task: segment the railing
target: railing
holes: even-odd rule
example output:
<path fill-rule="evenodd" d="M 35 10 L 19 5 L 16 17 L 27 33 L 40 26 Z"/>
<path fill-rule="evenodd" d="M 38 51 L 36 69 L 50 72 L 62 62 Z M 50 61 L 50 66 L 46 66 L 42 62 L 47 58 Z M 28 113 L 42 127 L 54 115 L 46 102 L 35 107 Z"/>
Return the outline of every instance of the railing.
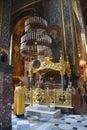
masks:
<path fill-rule="evenodd" d="M 56 106 L 54 107 L 63 107 L 67 106 L 68 107 L 72 107 L 72 92 L 68 92 L 56 89 L 52 89 L 54 90 L 47 88 L 48 89 L 35 88 L 37 89 L 32 90 L 34 89 L 30 89 L 30 92 L 26 93 L 25 99 L 27 104 L 34 105 L 32 104 L 47 105 L 49 108 L 52 103 Z"/>

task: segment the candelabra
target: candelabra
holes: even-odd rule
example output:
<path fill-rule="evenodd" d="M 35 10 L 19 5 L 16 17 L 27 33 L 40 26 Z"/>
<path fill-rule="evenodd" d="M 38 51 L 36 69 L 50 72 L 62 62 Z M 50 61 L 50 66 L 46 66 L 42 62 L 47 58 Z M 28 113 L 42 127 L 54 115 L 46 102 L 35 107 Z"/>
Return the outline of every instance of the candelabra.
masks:
<path fill-rule="evenodd" d="M 25 20 L 25 33 L 21 38 L 20 52 L 23 56 L 28 57 L 32 56 L 36 57 L 35 56 L 40 58 L 42 56 L 46 56 L 51 55 L 51 45 L 52 41 L 50 36 L 48 34 L 48 25 L 46 20 L 40 17 L 36 16 L 32 17 L 29 17 L 29 18 Z"/>

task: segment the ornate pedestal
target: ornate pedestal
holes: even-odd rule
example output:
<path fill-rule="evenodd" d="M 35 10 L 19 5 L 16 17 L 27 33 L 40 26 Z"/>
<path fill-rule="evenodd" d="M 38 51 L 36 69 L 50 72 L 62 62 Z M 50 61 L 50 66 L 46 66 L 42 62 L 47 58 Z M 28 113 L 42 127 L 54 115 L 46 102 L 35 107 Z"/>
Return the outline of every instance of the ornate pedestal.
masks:
<path fill-rule="evenodd" d="M 12 130 L 11 115 L 12 98 L 12 75 L 14 67 L 12 66 L 10 66 L 5 63 L 0 62 L 0 130 Z"/>

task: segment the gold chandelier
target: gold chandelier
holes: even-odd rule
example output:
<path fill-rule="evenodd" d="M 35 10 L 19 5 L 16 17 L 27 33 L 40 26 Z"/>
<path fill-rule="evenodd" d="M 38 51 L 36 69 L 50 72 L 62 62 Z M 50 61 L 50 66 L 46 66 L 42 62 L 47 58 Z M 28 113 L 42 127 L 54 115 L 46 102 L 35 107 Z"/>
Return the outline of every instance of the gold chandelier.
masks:
<path fill-rule="evenodd" d="M 21 38 L 20 52 L 23 56 L 27 57 L 34 56 L 38 56 L 38 57 L 42 55 L 47 56 L 51 55 L 51 46 L 52 42 L 51 38 L 48 34 L 48 25 L 46 20 L 40 17 L 36 16 L 32 17 L 30 16 L 29 18 L 25 20 L 25 33 Z"/>

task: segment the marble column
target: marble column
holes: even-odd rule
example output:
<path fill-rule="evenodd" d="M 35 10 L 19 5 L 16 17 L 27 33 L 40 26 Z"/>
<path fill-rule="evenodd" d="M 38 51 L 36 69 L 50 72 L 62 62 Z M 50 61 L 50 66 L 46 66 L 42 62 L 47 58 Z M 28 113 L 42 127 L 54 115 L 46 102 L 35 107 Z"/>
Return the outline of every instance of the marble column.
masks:
<path fill-rule="evenodd" d="M 0 130 L 12 130 L 11 116 L 12 112 L 11 108 L 12 104 L 12 76 L 14 68 L 13 66 L 9 66 L 9 55 L 10 39 L 10 18 L 11 14 L 10 16 L 11 10 L 11 0 L 0 0 Z"/>
<path fill-rule="evenodd" d="M 60 12 L 61 8 L 60 3 L 61 5 L 60 0 L 52 0 L 46 1 L 48 0 L 43 0 L 44 15 L 44 16 L 48 23 L 50 29 L 49 32 L 52 38 L 52 53 L 55 61 L 53 62 L 58 62 L 60 57 L 60 50 L 63 50 L 63 42 L 62 38 L 63 40 L 62 31 L 62 27 L 61 29 L 62 25 L 61 22 L 62 24 L 61 17 L 61 10 Z"/>
<path fill-rule="evenodd" d="M 48 0 L 43 0 L 44 12 L 45 12 L 44 15 L 47 20 L 50 27 L 54 27 L 54 26 L 56 27 L 51 30 L 51 34 L 53 31 L 53 35 L 51 36 L 55 36 L 53 38 L 53 51 L 54 49 L 53 53 L 54 57 L 56 57 L 59 61 L 59 52 L 61 49 L 64 54 L 66 60 L 66 56 L 69 56 L 70 63 L 73 65 L 76 65 L 76 52 L 75 35 L 74 23 L 73 12 L 73 7 L 72 0 L 54 0 L 46 1 Z M 54 30 L 57 30 L 57 32 L 56 34 Z M 60 29 L 60 35 L 58 32 Z"/>
<path fill-rule="evenodd" d="M 12 124 L 11 119 L 12 121 L 11 116 L 12 112 L 11 108 L 12 104 L 12 87 L 13 89 L 12 82 L 12 75 L 14 68 L 13 66 L 10 66 L 4 63 L 0 62 L 0 130 L 12 130 Z"/>
<path fill-rule="evenodd" d="M 0 48 L 6 49 L 8 52 L 10 41 L 9 43 L 10 39 L 10 25 L 11 11 L 11 0 L 0 0 Z"/>

